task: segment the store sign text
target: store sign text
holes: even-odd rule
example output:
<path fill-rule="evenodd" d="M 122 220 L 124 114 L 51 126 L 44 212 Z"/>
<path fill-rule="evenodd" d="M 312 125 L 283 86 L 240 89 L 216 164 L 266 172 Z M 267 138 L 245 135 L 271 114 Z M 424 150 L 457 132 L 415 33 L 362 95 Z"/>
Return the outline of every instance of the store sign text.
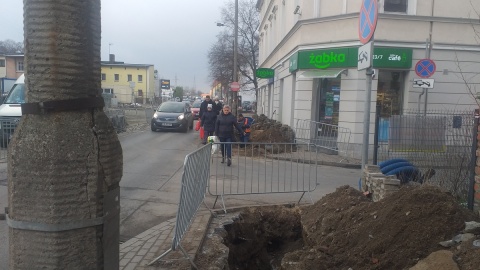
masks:
<path fill-rule="evenodd" d="M 332 63 L 341 63 L 345 62 L 346 58 L 346 54 L 335 54 L 334 52 L 330 52 L 330 54 L 325 53 L 316 55 L 313 53 L 310 54 L 310 61 L 309 63 L 313 65 L 317 68 L 322 69 L 328 68 L 331 64 Z"/>

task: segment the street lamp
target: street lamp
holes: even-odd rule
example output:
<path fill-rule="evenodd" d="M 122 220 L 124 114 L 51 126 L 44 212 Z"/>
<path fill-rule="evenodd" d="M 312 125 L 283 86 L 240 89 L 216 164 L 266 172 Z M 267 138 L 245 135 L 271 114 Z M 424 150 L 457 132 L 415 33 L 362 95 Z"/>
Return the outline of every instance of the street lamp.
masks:
<path fill-rule="evenodd" d="M 238 71 L 237 67 L 238 47 L 238 0 L 235 0 L 235 13 L 234 34 L 234 55 L 233 80 L 234 82 L 238 82 Z M 238 94 L 235 90 L 235 92 L 232 92 L 232 113 L 237 116 L 238 103 L 237 105 L 238 99 Z M 225 26 L 225 24 L 217 22 L 216 25 L 220 27 L 221 26 Z"/>
<path fill-rule="evenodd" d="M 234 82 L 238 82 L 237 58 L 238 44 L 238 0 L 235 0 L 235 15 L 234 36 Z M 238 98 L 238 94 L 235 90 L 235 92 L 233 92 L 233 114 L 237 116 L 238 103 L 237 105 Z"/>

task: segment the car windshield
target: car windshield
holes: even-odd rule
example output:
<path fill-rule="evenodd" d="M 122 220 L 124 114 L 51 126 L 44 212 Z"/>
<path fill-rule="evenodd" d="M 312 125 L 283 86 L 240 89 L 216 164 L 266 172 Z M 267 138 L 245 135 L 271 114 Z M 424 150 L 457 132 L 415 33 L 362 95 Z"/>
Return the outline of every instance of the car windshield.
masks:
<path fill-rule="evenodd" d="M 25 85 L 23 84 L 15 84 L 12 89 L 9 93 L 4 102 L 4 104 L 18 104 L 25 103 Z"/>
<path fill-rule="evenodd" d="M 194 103 L 193 103 L 192 107 L 195 108 L 200 108 L 201 104 L 202 103 L 196 102 Z"/>
<path fill-rule="evenodd" d="M 170 102 L 166 102 L 168 103 L 163 103 L 159 106 L 158 111 L 161 112 L 177 113 L 181 113 L 184 112 L 185 105 L 183 104 L 185 103 Z"/>

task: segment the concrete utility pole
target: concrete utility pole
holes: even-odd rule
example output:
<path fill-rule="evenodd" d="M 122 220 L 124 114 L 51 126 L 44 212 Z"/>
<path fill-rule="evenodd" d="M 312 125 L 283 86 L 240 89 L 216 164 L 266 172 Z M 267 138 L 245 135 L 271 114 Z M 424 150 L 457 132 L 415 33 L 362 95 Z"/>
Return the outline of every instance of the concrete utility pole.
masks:
<path fill-rule="evenodd" d="M 101 17 L 99 0 L 80 1 L 74 0 L 24 0 L 26 101 L 22 106 L 22 118 L 11 142 L 8 153 L 8 213 L 7 220 L 9 227 L 9 269 L 119 269 L 119 182 L 122 176 L 123 161 L 122 150 L 115 131 L 110 121 L 103 111 L 103 100 L 99 92 L 101 88 L 100 75 Z"/>
<path fill-rule="evenodd" d="M 237 60 L 238 54 L 238 0 L 235 0 L 235 15 L 234 36 L 234 67 L 233 71 L 234 75 L 233 80 L 238 83 L 238 71 L 237 66 L 238 58 Z M 232 113 L 237 116 L 237 110 L 238 106 L 237 101 L 238 103 L 238 95 L 236 91 L 232 93 L 233 104 Z"/>

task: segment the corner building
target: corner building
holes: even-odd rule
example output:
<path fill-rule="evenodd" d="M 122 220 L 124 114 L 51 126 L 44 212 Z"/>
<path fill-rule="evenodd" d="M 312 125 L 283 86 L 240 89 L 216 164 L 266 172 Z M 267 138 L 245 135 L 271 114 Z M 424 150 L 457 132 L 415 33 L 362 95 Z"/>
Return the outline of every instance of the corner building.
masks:
<path fill-rule="evenodd" d="M 274 79 L 260 79 L 257 111 L 294 128 L 298 120 L 310 120 L 349 129 L 351 133 L 349 156 L 360 158 L 363 134 L 364 105 L 366 85 L 366 71 L 357 71 L 359 47 L 363 45 L 359 39 L 358 29 L 361 0 L 257 0 L 260 22 L 259 67 L 275 69 Z M 458 0 L 378 0 L 378 19 L 374 39 L 373 67 L 375 71 L 372 87 L 370 122 L 370 145 L 373 143 L 375 113 L 378 105 L 382 119 L 414 110 L 442 111 L 455 110 L 472 111 L 478 107 L 472 89 L 480 89 L 480 27 L 479 16 L 475 11 L 480 11 L 480 1 Z M 434 87 L 422 94 L 423 89 L 414 87 L 414 79 L 421 79 L 414 70 L 418 61 L 427 58 L 433 60 L 437 69 L 429 79 L 434 79 Z"/>

